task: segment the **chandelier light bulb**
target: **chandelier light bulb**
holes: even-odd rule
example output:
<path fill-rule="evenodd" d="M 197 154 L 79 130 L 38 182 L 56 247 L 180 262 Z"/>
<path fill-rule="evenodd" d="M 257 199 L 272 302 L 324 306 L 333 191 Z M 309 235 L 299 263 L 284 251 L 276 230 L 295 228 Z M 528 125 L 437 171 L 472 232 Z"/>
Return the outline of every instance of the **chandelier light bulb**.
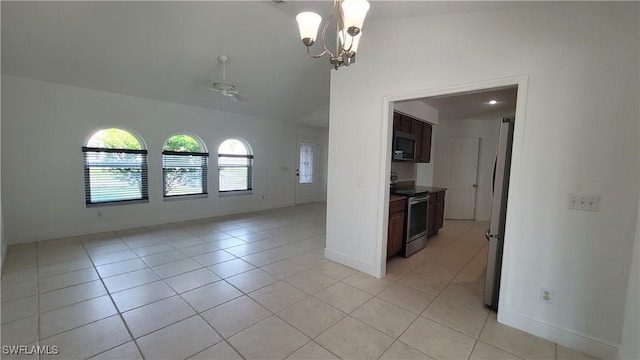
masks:
<path fill-rule="evenodd" d="M 344 0 L 342 3 L 342 8 L 344 16 L 344 26 L 347 30 L 350 35 L 354 36 L 358 34 L 361 30 L 364 22 L 365 17 L 370 7 L 369 1 L 365 0 Z"/>
<path fill-rule="evenodd" d="M 300 34 L 301 39 L 306 46 L 310 46 L 314 43 L 316 39 L 319 26 L 322 20 L 321 16 L 313 12 L 302 12 L 297 15 L 296 19 L 298 23 Z"/>

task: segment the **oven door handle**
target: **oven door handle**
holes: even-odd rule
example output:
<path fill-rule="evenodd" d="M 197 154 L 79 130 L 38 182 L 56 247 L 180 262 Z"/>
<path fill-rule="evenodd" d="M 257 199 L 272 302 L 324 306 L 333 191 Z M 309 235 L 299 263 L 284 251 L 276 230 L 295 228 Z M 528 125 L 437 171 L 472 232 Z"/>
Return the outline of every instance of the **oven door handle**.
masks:
<path fill-rule="evenodd" d="M 425 196 L 411 197 L 409 199 L 409 204 L 411 204 L 411 205 L 423 202 L 427 202 L 429 200 L 430 196 L 428 195 L 423 195 Z"/>

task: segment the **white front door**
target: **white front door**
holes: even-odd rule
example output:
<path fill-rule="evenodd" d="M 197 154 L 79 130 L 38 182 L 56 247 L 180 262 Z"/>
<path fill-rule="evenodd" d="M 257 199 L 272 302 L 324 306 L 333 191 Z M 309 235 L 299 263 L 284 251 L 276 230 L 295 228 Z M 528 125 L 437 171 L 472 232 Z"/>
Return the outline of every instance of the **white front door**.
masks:
<path fill-rule="evenodd" d="M 475 137 L 465 137 L 453 136 L 449 138 L 449 175 L 446 195 L 445 218 L 450 219 L 474 219 L 474 215 L 476 192 L 479 145 L 479 138 Z"/>
<path fill-rule="evenodd" d="M 317 188 L 318 178 L 316 161 L 317 155 L 317 139 L 313 138 L 299 137 L 297 140 L 297 152 L 296 175 L 295 202 L 299 204 L 317 201 Z"/>

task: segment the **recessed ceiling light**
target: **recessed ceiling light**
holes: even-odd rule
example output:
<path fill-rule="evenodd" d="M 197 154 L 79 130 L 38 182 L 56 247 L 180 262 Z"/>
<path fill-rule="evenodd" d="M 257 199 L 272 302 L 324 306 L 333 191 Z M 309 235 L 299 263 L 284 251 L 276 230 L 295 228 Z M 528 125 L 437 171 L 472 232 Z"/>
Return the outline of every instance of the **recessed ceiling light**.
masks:
<path fill-rule="evenodd" d="M 497 104 L 497 101 L 495 100 L 491 100 L 488 102 L 490 105 L 494 105 Z"/>

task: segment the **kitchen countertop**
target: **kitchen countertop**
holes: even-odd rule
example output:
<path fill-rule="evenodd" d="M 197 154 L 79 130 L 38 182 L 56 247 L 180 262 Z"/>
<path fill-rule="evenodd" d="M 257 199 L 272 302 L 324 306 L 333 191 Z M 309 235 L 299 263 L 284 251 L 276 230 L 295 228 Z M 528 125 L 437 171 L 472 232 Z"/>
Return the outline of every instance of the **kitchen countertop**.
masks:
<path fill-rule="evenodd" d="M 424 188 L 429 193 L 434 193 L 444 191 L 448 190 L 446 188 L 432 187 L 421 187 L 419 188 Z"/>
<path fill-rule="evenodd" d="M 410 186 L 402 185 L 404 186 L 392 187 L 391 190 L 391 195 L 406 195 L 427 194 L 440 192 L 448 190 L 445 188 L 434 187 L 420 186 Z"/>

